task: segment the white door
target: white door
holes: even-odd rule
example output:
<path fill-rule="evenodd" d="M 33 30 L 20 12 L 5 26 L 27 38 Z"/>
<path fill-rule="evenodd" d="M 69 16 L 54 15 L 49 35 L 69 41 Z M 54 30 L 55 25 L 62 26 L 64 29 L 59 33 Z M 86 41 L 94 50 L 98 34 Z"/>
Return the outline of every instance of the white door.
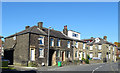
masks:
<path fill-rule="evenodd" d="M 31 49 L 31 61 L 35 61 L 35 50 L 33 49 Z"/>

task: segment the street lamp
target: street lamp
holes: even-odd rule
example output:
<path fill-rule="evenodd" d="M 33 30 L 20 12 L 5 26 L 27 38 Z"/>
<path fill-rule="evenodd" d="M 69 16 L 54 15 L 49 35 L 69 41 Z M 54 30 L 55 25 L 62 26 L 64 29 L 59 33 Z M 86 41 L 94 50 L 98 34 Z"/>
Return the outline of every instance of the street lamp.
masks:
<path fill-rule="evenodd" d="M 48 30 L 48 47 L 47 58 L 47 66 L 49 66 L 49 41 L 50 29 L 52 27 L 49 27 Z"/>

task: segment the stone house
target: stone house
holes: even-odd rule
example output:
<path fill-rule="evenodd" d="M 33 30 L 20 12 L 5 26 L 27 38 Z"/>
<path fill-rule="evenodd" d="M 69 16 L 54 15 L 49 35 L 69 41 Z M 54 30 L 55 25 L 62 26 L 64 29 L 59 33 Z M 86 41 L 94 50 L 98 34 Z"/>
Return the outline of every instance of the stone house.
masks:
<path fill-rule="evenodd" d="M 103 61 L 111 62 L 114 61 L 115 63 L 116 59 L 116 46 L 113 44 L 107 41 L 107 36 L 104 36 L 103 40 L 102 38 L 93 38 L 93 37 L 90 39 L 84 39 L 84 41 L 86 41 L 88 46 L 89 52 L 88 53 L 90 57 L 90 58 L 95 59 L 95 58 L 99 59 Z"/>
<path fill-rule="evenodd" d="M 48 28 L 43 27 L 43 22 L 39 22 L 38 25 L 39 26 L 32 26 L 34 27 L 27 26 L 26 25 L 25 30 L 22 31 L 15 34 L 9 36 L 5 38 L 5 43 L 4 47 L 5 49 L 4 53 L 4 57 L 9 60 L 10 60 L 10 64 L 20 65 L 24 65 L 29 66 L 27 65 L 31 62 L 35 62 L 38 66 L 44 65 L 48 65 L 51 66 L 56 65 L 58 61 L 62 61 L 73 60 L 73 41 L 83 42 L 83 41 L 71 38 L 67 36 L 67 30 L 68 32 L 67 26 L 64 26 L 63 32 L 58 31 L 53 29 L 50 29 L 49 42 L 49 43 L 48 42 Z M 48 44 L 49 44 L 49 59 L 48 58 Z"/>

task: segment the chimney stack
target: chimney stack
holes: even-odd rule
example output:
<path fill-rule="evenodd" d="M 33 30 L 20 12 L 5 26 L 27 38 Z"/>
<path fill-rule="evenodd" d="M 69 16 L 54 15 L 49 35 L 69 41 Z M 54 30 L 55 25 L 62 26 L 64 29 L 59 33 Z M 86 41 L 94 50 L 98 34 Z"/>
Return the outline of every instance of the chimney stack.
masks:
<path fill-rule="evenodd" d="M 107 40 L 107 36 L 104 36 L 103 38 L 106 42 Z"/>
<path fill-rule="evenodd" d="M 42 29 L 43 25 L 43 22 L 38 22 L 38 28 L 41 29 Z"/>
<path fill-rule="evenodd" d="M 27 29 L 31 26 L 26 26 L 25 29 Z"/>
<path fill-rule="evenodd" d="M 68 35 L 67 24 L 65 27 L 64 25 L 63 33 L 66 35 Z"/>
<path fill-rule="evenodd" d="M 90 38 L 93 39 L 93 37 Z"/>

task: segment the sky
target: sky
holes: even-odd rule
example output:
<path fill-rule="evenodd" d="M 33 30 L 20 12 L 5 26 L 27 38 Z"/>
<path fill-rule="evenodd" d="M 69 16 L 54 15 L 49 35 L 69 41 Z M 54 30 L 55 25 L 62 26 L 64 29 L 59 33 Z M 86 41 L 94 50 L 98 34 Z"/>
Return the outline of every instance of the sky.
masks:
<path fill-rule="evenodd" d="M 50 27 L 50 26 L 56 30 L 63 31 L 64 26 L 66 25 L 68 26 L 68 30 L 73 30 L 78 32 L 81 33 L 81 39 L 87 39 L 91 37 L 99 37 L 103 38 L 103 36 L 107 36 L 107 40 L 111 42 L 115 42 L 118 41 L 118 3 L 116 2 L 3 2 L 2 5 L 2 36 L 6 37 L 13 34 L 22 31 L 20 30 L 24 30 L 27 25 L 31 27 L 35 25 L 37 25 L 38 22 L 43 22 L 43 27 L 47 27 L 46 28 Z"/>

